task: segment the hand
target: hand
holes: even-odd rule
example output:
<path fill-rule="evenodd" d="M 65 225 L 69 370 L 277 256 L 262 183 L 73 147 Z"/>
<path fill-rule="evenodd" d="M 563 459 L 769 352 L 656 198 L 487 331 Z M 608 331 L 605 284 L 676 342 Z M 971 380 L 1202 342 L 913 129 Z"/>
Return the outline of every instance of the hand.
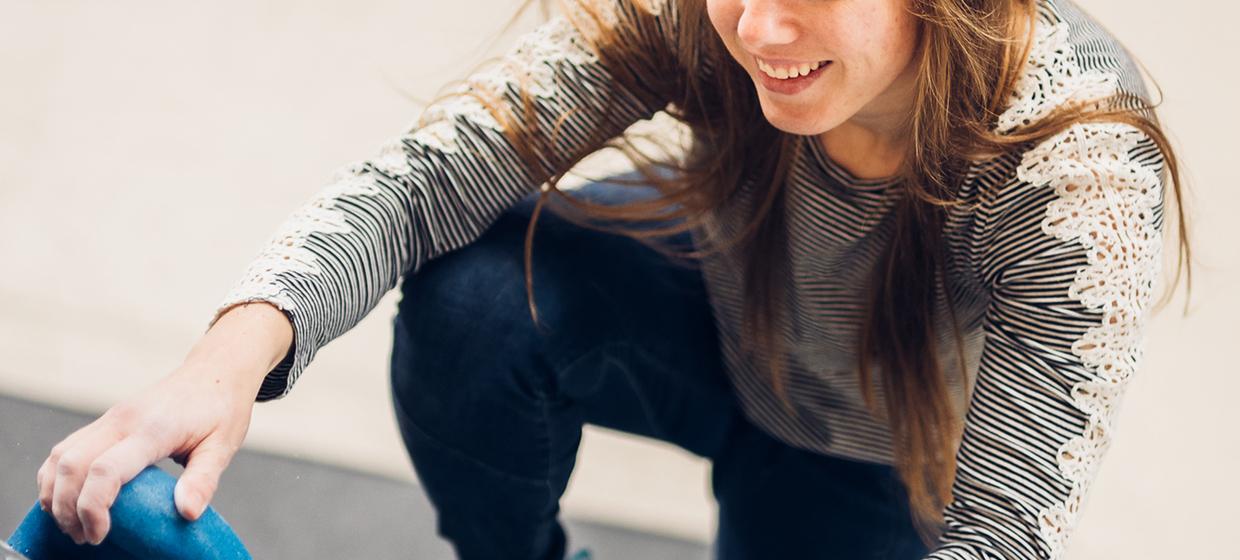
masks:
<path fill-rule="evenodd" d="M 169 456 L 185 468 L 173 491 L 177 512 L 188 521 L 196 520 L 207 507 L 217 488 L 220 477 L 245 438 L 250 423 L 256 388 L 253 384 L 238 382 L 243 378 L 200 363 L 186 363 L 139 394 L 112 407 L 99 418 L 57 443 L 37 472 L 40 506 L 51 514 L 61 529 L 78 544 L 102 542 L 110 527 L 109 510 L 123 485 L 149 465 Z"/>

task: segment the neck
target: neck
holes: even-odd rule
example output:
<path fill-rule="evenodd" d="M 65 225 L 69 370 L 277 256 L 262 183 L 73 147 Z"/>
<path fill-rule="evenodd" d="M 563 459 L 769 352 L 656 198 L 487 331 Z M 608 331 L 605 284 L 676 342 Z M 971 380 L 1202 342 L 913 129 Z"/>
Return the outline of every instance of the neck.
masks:
<path fill-rule="evenodd" d="M 915 103 L 916 65 L 911 63 L 890 88 L 846 121 L 820 135 L 819 140 L 830 158 L 858 178 L 867 179 L 890 178 L 898 173 L 906 155 L 911 136 L 910 126 L 911 110 Z"/>
<path fill-rule="evenodd" d="M 882 131 L 846 122 L 818 136 L 819 141 L 830 158 L 853 175 L 862 179 L 879 179 L 891 177 L 898 173 L 905 157 L 907 146 L 907 135 L 895 129 Z"/>

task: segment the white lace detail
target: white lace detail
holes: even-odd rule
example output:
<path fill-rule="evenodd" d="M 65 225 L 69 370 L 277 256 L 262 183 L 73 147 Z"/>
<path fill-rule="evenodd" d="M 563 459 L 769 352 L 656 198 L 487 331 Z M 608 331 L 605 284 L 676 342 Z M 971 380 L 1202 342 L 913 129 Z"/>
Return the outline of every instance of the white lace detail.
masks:
<path fill-rule="evenodd" d="M 1038 512 L 1039 529 L 1053 559 L 1063 557 L 1066 539 L 1076 521 L 1099 461 L 1110 442 L 1111 421 L 1124 387 L 1142 357 L 1141 314 L 1150 302 L 1159 269 L 1162 240 L 1153 222 L 1154 210 L 1161 197 L 1161 181 L 1153 168 L 1134 162 L 1129 152 L 1148 136 L 1132 126 L 1118 123 L 1077 124 L 1047 139 L 1024 154 L 1017 172 L 1019 179 L 1031 185 L 1045 185 L 1053 188 L 1059 197 L 1048 206 L 1041 230 L 1059 239 L 1079 241 L 1087 251 L 1088 265 L 1076 274 L 1068 294 L 1089 308 L 1102 311 L 1102 321 L 1073 343 L 1072 350 L 1095 377 L 1074 384 L 1070 395 L 1076 407 L 1089 416 L 1083 433 L 1067 441 L 1056 453 L 1058 470 L 1071 485 L 1068 497 Z M 1034 43 L 1007 109 L 999 116 L 995 132 L 1003 134 L 1039 120 L 1061 105 L 1097 103 L 1119 91 L 1119 77 L 1114 73 L 1096 69 L 1083 71 L 1069 38 L 1069 25 L 1062 21 L 1052 25 L 1037 18 Z"/>
<path fill-rule="evenodd" d="M 349 233 L 353 230 L 346 222 L 343 213 L 333 207 L 342 195 L 375 195 L 378 189 L 373 183 L 358 175 L 356 167 L 351 165 L 337 170 L 336 179 L 288 217 L 264 245 L 264 249 L 252 263 L 216 309 L 221 309 L 234 303 L 259 299 L 269 300 L 286 310 L 295 309 L 295 305 L 274 277 L 279 273 L 294 271 L 310 274 L 321 274 L 317 256 L 304 247 L 309 235 L 314 232 L 335 233 Z"/>
<path fill-rule="evenodd" d="M 1038 18 L 1035 27 L 1035 39 L 1022 73 L 1013 90 L 1009 106 L 998 118 L 995 131 L 1000 134 L 1010 132 L 1018 127 L 1035 122 L 1044 117 L 1057 107 L 1100 100 L 1116 92 L 1118 88 L 1118 76 L 1113 73 L 1099 70 L 1082 71 L 1077 60 L 1074 46 L 1068 42 L 1069 27 L 1065 21 L 1049 27 Z"/>
<path fill-rule="evenodd" d="M 592 20 L 582 4 L 589 3 L 601 18 L 603 24 L 608 27 L 615 27 L 619 22 L 617 11 L 620 3 L 616 0 L 583 0 L 579 2 L 572 2 L 565 6 L 577 15 L 580 20 L 592 26 Z M 668 8 L 673 8 L 675 5 L 669 5 L 667 0 L 627 0 L 631 5 L 656 16 L 663 12 Z"/>
<path fill-rule="evenodd" d="M 597 57 L 583 41 L 579 33 L 568 20 L 561 16 L 548 21 L 521 37 L 515 47 L 502 59 L 487 69 L 472 75 L 452 90 L 451 96 L 426 108 L 420 119 L 423 124 L 412 133 L 413 139 L 445 152 L 458 152 L 457 118 L 463 118 L 480 127 L 501 131 L 501 125 L 479 100 L 470 95 L 460 95 L 471 90 L 490 100 L 500 100 L 510 85 L 523 84 L 533 96 L 546 99 L 559 96 L 555 67 L 562 65 L 584 65 L 597 62 Z"/>
<path fill-rule="evenodd" d="M 1024 154 L 1017 176 L 1032 185 L 1050 185 L 1059 197 L 1049 204 L 1041 230 L 1060 239 L 1079 241 L 1087 251 L 1088 265 L 1077 273 L 1068 293 L 1089 308 L 1102 311 L 1102 321 L 1072 344 L 1072 350 L 1096 377 L 1073 384 L 1071 399 L 1089 417 L 1083 434 L 1068 441 L 1059 449 L 1056 458 L 1060 473 L 1072 484 L 1067 500 L 1042 510 L 1038 518 L 1042 536 L 1050 547 L 1052 559 L 1062 557 L 1065 539 L 1073 527 L 1100 458 L 1110 443 L 1111 420 L 1123 389 L 1142 357 L 1141 315 L 1150 302 L 1160 267 L 1161 238 L 1154 222 L 1154 210 L 1160 199 L 1160 178 L 1152 167 L 1140 164 L 1130 157 L 1130 151 L 1148 136 L 1132 126 L 1118 123 L 1075 124 Z"/>

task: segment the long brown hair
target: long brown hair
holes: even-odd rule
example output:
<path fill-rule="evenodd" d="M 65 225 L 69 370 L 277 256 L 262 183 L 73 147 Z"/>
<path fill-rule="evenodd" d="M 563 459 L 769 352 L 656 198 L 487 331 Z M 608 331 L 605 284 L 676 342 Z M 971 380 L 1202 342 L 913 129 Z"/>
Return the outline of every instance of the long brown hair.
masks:
<path fill-rule="evenodd" d="M 529 268 L 538 213 L 554 195 L 558 213 L 583 225 L 630 236 L 673 258 L 695 259 L 734 246 L 743 259 L 745 351 L 764 358 L 774 391 L 789 408 L 778 324 L 787 241 L 783 221 L 784 180 L 805 139 L 774 128 L 764 117 L 748 74 L 732 60 L 708 20 L 704 0 L 570 0 L 564 10 L 621 88 L 666 105 L 665 112 L 692 132 L 690 150 L 683 158 L 667 157 L 677 149 L 655 135 L 630 133 L 608 138 L 599 135 L 577 154 L 555 151 L 557 129 L 541 132 L 533 108 L 533 97 L 522 87 L 520 106 L 508 107 L 477 93 L 528 165 L 548 175 L 525 242 L 526 285 L 532 317 L 538 322 Z M 936 291 L 943 281 L 945 214 L 970 163 L 1013 153 L 1078 123 L 1106 122 L 1131 124 L 1151 138 L 1162 152 L 1176 202 L 1179 247 L 1173 280 L 1156 309 L 1168 302 L 1184 271 L 1191 296 L 1191 259 L 1178 160 L 1147 99 L 1124 92 L 1097 103 L 1064 105 L 1035 122 L 1027 122 L 1004 134 L 994 132 L 995 121 L 1010 98 L 1033 44 L 1036 0 L 909 0 L 909 10 L 920 21 L 915 102 L 910 119 L 911 139 L 902 165 L 893 239 L 873 269 L 868 311 L 859 337 L 858 372 L 870 412 L 877 414 L 869 377 L 873 361 L 882 366 L 887 418 L 893 435 L 895 465 L 907 491 L 918 530 L 928 545 L 942 532 L 942 512 L 950 498 L 962 421 L 951 407 L 945 375 L 937 359 L 934 313 Z M 612 207 L 575 199 L 556 186 L 569 169 L 599 149 L 618 149 L 634 164 L 643 184 L 655 187 L 662 197 Z M 711 212 L 729 204 L 747 182 L 758 187 L 754 212 L 732 237 L 708 239 L 698 250 L 678 252 L 660 245 L 656 239 L 703 225 Z M 674 40 L 668 41 L 657 17 L 659 1 L 672 2 L 679 19 Z M 599 225 L 598 220 L 626 222 L 677 219 L 667 227 L 634 229 Z M 952 317 L 957 351 L 963 353 L 960 329 Z M 518 16 L 534 1 L 524 0 Z"/>

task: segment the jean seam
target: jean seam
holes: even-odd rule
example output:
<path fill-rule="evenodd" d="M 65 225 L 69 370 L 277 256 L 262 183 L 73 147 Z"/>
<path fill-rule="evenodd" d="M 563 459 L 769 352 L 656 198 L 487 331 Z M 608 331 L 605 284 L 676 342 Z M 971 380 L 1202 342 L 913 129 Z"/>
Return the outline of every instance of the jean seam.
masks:
<path fill-rule="evenodd" d="M 544 456 L 545 462 L 544 469 L 544 483 L 547 488 L 547 496 L 548 502 L 547 507 L 553 499 L 558 503 L 559 497 L 551 486 L 551 477 L 553 468 L 552 445 L 550 432 L 549 405 L 549 399 L 539 396 L 538 399 L 540 408 L 542 412 L 542 424 L 539 428 L 539 432 L 544 449 Z"/>
<path fill-rule="evenodd" d="M 591 357 L 603 350 L 627 347 L 627 349 L 663 366 L 663 369 L 669 369 L 663 361 L 654 357 L 630 341 L 621 340 L 603 342 L 582 353 L 561 367 L 554 367 L 557 380 L 563 371 L 574 367 L 587 358 Z M 656 422 L 652 407 L 643 392 L 639 390 L 631 371 L 622 362 L 619 368 L 634 391 L 640 406 L 643 415 L 656 438 L 667 442 L 667 435 L 660 425 Z"/>

